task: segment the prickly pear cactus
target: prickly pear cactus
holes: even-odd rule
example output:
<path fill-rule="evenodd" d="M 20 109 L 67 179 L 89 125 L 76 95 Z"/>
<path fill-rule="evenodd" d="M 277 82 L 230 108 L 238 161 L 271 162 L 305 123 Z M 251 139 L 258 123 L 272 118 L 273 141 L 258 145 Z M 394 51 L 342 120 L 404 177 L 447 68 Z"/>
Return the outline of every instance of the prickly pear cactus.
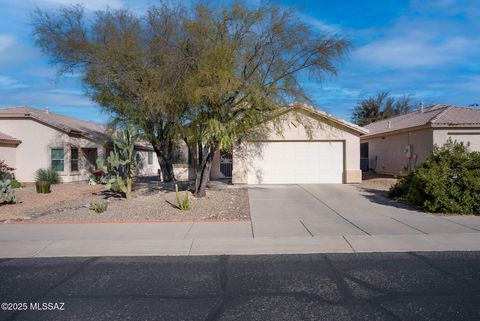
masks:
<path fill-rule="evenodd" d="M 10 203 L 19 203 L 20 201 L 19 197 L 17 196 L 11 188 L 11 180 L 7 179 L 5 180 L 0 180 L 0 206 L 1 204 Z"/>

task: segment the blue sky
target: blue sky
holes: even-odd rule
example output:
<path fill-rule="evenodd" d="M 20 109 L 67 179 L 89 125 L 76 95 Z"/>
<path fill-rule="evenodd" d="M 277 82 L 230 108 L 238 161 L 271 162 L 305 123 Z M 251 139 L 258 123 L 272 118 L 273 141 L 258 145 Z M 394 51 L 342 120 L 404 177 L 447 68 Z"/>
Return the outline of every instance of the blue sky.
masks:
<path fill-rule="evenodd" d="M 393 96 L 411 95 L 413 99 L 427 104 L 440 103 L 467 105 L 480 102 L 480 2 L 475 0 L 438 0 L 434 1 L 422 0 L 405 1 L 387 0 L 358 1 L 354 0 L 317 1 L 299 0 L 275 0 L 279 5 L 297 8 L 301 19 L 319 31 L 344 36 L 354 44 L 348 58 L 340 64 L 338 77 L 325 79 L 321 82 L 304 79 L 303 84 L 315 102 L 316 107 L 348 120 L 356 102 L 381 90 L 389 90 Z M 30 13 L 37 6 L 47 9 L 54 9 L 77 2 L 65 0 L 0 0 L 1 5 L 0 18 L 0 106 L 28 105 L 41 108 L 47 106 L 53 111 L 83 119 L 104 122 L 108 118 L 83 93 L 79 77 L 75 75 L 57 78 L 55 67 L 51 66 L 48 59 L 34 46 L 29 25 Z M 103 0 L 83 0 L 86 10 L 92 11 L 105 8 L 129 8 L 139 12 L 155 2 L 149 1 Z"/>

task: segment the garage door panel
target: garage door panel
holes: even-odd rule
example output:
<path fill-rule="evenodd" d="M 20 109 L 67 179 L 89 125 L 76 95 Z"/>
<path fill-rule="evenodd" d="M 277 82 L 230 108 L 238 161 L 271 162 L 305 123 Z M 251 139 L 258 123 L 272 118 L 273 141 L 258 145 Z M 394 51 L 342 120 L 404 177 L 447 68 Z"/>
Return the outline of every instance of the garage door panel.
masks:
<path fill-rule="evenodd" d="M 256 156 L 252 157 L 248 172 L 248 183 L 253 184 L 291 184 L 314 183 L 342 183 L 343 171 L 343 142 L 266 142 L 264 143 L 256 143 L 252 147 L 256 148 L 259 152 Z"/>

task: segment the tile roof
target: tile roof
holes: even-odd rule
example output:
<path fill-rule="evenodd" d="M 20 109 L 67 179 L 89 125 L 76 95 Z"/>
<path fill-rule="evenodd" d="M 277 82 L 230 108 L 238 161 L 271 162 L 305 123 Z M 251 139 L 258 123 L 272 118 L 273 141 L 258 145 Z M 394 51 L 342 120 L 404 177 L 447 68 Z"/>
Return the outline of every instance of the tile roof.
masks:
<path fill-rule="evenodd" d="M 433 126 L 446 126 L 450 127 L 463 126 L 476 126 L 480 127 L 480 109 L 468 108 L 464 107 L 440 104 L 436 104 L 423 109 L 423 111 L 419 110 L 403 115 L 397 116 L 374 122 L 364 127 L 369 130 L 369 135 L 381 134 L 414 127 L 426 125 Z"/>
<path fill-rule="evenodd" d="M 352 129 L 358 132 L 363 135 L 368 133 L 370 131 L 364 127 L 362 127 L 352 123 L 340 118 L 338 118 L 330 114 L 315 108 L 306 104 L 294 104 L 294 105 L 284 108 L 286 109 L 282 112 L 287 112 L 290 110 L 294 110 L 295 108 L 299 108 L 311 113 L 322 117 L 336 123 L 348 128 Z"/>
<path fill-rule="evenodd" d="M 3 142 L 15 144 L 19 144 L 22 142 L 18 139 L 8 135 L 1 132 L 0 133 L 0 142 Z"/>
<path fill-rule="evenodd" d="M 4 118 L 30 118 L 38 121 L 70 134 L 80 135 L 88 139 L 98 142 L 106 141 L 109 140 L 109 133 L 107 133 L 107 127 L 96 123 L 81 120 L 34 108 L 26 106 L 22 106 L 18 107 L 14 107 L 0 108 L 0 119 Z M 149 142 L 140 141 L 135 145 L 136 149 L 145 150 L 153 150 L 153 148 Z"/>
<path fill-rule="evenodd" d="M 81 120 L 34 108 L 25 106 L 16 107 L 0 108 L 0 118 L 30 118 L 70 134 L 76 134 L 92 140 L 98 141 L 105 138 L 106 127 L 95 123 Z"/>

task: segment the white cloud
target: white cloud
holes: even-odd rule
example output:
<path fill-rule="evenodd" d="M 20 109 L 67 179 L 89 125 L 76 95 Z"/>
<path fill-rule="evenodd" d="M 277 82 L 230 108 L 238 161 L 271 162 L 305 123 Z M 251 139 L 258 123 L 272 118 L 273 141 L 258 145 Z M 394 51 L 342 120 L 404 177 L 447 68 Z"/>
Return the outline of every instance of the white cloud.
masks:
<path fill-rule="evenodd" d="M 36 0 L 35 3 L 36 5 L 41 6 L 42 4 L 51 5 L 65 6 L 69 6 L 73 4 L 82 4 L 86 10 L 99 10 L 107 8 L 107 7 L 115 9 L 122 8 L 123 6 L 123 0 L 81 0 L 77 1 L 65 0 Z"/>
<path fill-rule="evenodd" d="M 27 87 L 27 86 L 10 77 L 6 76 L 1 76 L 0 74 L 0 90 L 10 89 L 14 89 Z"/>
<path fill-rule="evenodd" d="M 6 34 L 0 34 L 0 52 L 2 52 L 12 47 L 15 43 L 15 39 L 13 36 Z"/>
<path fill-rule="evenodd" d="M 336 25 L 330 24 L 306 14 L 301 14 L 299 13 L 298 15 L 303 21 L 319 31 L 324 32 L 330 34 L 339 34 L 341 31 L 340 27 Z"/>
<path fill-rule="evenodd" d="M 446 63 L 460 61 L 464 55 L 468 55 L 474 47 L 476 41 L 461 37 L 456 37 L 441 39 L 439 40 L 435 35 L 415 32 L 403 36 L 399 36 L 369 43 L 361 47 L 354 52 L 353 58 L 380 67 L 398 68 L 421 67 L 438 67 Z"/>

